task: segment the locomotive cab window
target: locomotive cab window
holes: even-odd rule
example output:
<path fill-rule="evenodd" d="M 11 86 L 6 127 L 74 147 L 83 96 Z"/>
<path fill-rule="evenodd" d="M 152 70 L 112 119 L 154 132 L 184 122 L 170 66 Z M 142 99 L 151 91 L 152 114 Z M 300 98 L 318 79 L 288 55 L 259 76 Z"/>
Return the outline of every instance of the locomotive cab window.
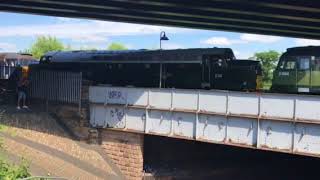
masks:
<path fill-rule="evenodd" d="M 277 69 L 284 69 L 285 61 L 284 60 L 280 60 L 278 65 Z"/>
<path fill-rule="evenodd" d="M 296 61 L 295 59 L 291 57 L 292 58 L 289 58 L 280 62 L 280 64 L 279 68 L 283 70 L 294 70 L 296 67 Z"/>
<path fill-rule="evenodd" d="M 299 70 L 308 70 L 310 67 L 310 58 L 306 57 L 299 57 L 298 60 L 299 66 Z"/>
<path fill-rule="evenodd" d="M 320 57 L 315 57 L 313 58 L 311 64 L 312 62 L 311 68 L 312 66 L 312 70 L 316 71 L 320 71 Z"/>

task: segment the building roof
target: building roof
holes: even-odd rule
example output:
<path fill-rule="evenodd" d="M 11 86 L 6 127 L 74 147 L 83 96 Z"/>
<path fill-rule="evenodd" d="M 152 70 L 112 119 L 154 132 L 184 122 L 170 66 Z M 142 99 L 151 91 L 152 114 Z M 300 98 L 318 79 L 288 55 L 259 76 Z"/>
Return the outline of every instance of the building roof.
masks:
<path fill-rule="evenodd" d="M 0 53 L 0 64 L 4 64 L 9 62 L 9 61 L 14 63 L 17 64 L 24 64 L 38 61 L 31 55 L 29 54 L 24 54 L 9 52 L 5 53 Z M 25 62 L 27 63 L 24 63 Z"/>

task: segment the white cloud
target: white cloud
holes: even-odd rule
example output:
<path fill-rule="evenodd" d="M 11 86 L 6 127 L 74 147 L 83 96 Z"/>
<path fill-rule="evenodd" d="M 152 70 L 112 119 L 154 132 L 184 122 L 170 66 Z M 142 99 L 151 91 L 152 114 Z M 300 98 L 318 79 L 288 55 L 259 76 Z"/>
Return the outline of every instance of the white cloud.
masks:
<path fill-rule="evenodd" d="M 156 26 L 122 23 L 99 21 L 91 21 L 85 20 L 77 21 L 72 19 L 64 18 L 60 18 L 55 24 L 43 25 L 24 25 L 12 26 L 0 27 L 0 37 L 33 37 L 43 35 L 49 35 L 54 36 L 60 39 L 70 39 L 76 42 L 99 43 L 104 43 L 108 41 L 108 37 L 117 36 L 142 35 L 153 34 L 157 35 L 163 30 L 172 33 L 187 31 L 187 29 Z"/>
<path fill-rule="evenodd" d="M 252 52 L 248 52 L 242 51 L 234 50 L 234 53 L 237 59 L 250 59 L 248 58 L 253 57 L 253 53 Z"/>
<path fill-rule="evenodd" d="M 79 21 L 81 20 L 72 18 L 60 17 L 55 17 L 58 22 L 73 22 L 71 21 L 76 22 L 74 21 Z"/>
<path fill-rule="evenodd" d="M 108 42 L 109 40 L 110 39 L 106 36 L 102 34 L 103 35 L 95 34 L 86 34 L 84 35 L 79 35 L 71 37 L 71 40 L 75 42 L 86 43 L 96 43 L 96 44 Z M 68 39 L 66 38 L 65 38 L 63 39 Z"/>
<path fill-rule="evenodd" d="M 212 37 L 203 41 L 200 42 L 203 44 L 213 45 L 222 46 L 230 46 L 236 44 L 244 44 L 252 42 L 263 43 L 273 43 L 281 40 L 282 39 L 281 37 L 271 36 L 264 35 L 250 34 L 245 33 L 245 34 L 240 35 L 239 39 L 232 39 L 225 37 Z"/>
<path fill-rule="evenodd" d="M 251 42 L 268 43 L 272 43 L 277 42 L 283 39 L 282 37 L 273 36 L 263 35 L 251 34 L 245 33 L 240 36 L 240 40 L 247 42 Z"/>
<path fill-rule="evenodd" d="M 0 43 L 0 52 L 16 52 L 17 50 L 17 48 L 15 44 L 5 43 Z"/>
<path fill-rule="evenodd" d="M 210 38 L 201 42 L 203 44 L 213 45 L 224 46 L 229 46 L 235 44 L 237 44 L 246 43 L 246 42 L 239 40 L 233 40 L 226 37 L 214 37 Z"/>
<path fill-rule="evenodd" d="M 308 46 L 312 45 L 316 46 L 320 46 L 320 40 L 305 39 L 296 39 L 295 41 L 296 45 L 301 46 Z"/>

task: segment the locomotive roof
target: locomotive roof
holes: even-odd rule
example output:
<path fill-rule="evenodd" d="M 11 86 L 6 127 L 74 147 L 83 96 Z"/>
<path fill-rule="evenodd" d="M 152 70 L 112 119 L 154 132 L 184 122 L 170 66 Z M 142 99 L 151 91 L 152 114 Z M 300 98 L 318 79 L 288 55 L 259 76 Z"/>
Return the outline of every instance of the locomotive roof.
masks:
<path fill-rule="evenodd" d="M 109 61 L 146 61 L 150 62 L 159 61 L 198 61 L 202 59 L 202 55 L 214 55 L 231 59 L 235 59 L 232 49 L 228 48 L 196 48 L 192 49 L 186 49 L 164 50 L 132 50 L 110 51 L 105 50 L 91 51 L 53 51 L 48 53 L 43 57 L 51 57 L 50 62 L 74 62 Z"/>
<path fill-rule="evenodd" d="M 0 53 L 0 63 L 2 64 L 8 62 L 8 61 L 13 62 L 17 62 L 18 64 L 21 63 L 23 64 L 24 62 L 27 63 L 35 62 L 37 61 L 32 55 L 28 54 L 12 53 L 8 52 L 10 53 Z"/>
<path fill-rule="evenodd" d="M 316 56 L 320 56 L 320 46 L 301 46 L 303 47 L 298 47 L 288 48 L 286 53 L 284 54 L 289 55 L 299 55 L 303 56 L 305 55 Z"/>

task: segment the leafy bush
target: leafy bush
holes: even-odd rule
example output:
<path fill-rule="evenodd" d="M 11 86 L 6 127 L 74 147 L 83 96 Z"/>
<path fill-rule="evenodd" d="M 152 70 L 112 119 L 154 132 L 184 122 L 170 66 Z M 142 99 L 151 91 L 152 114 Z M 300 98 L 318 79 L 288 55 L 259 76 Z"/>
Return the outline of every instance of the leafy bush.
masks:
<path fill-rule="evenodd" d="M 57 38 L 49 36 L 39 36 L 34 43 L 31 48 L 32 49 L 26 50 L 30 52 L 31 52 L 34 57 L 38 59 L 46 53 L 50 51 L 57 51 L 66 49 L 66 48 L 61 41 L 60 42 Z"/>
<path fill-rule="evenodd" d="M 116 43 L 114 42 L 110 44 L 107 49 L 110 50 L 127 50 L 128 48 L 124 45 L 120 43 Z"/>
<path fill-rule="evenodd" d="M 28 177 L 30 176 L 30 172 L 29 174 L 28 169 L 29 168 L 28 163 L 27 163 L 24 158 L 21 163 L 18 165 L 8 163 L 7 160 L 3 159 L 0 159 L 0 179 L 3 180 L 11 180 Z"/>
<path fill-rule="evenodd" d="M 263 82 L 268 84 L 268 83 L 270 84 L 273 77 L 273 72 L 277 65 L 277 63 L 281 54 L 281 53 L 278 52 L 273 50 L 269 50 L 271 51 L 259 52 L 255 53 L 253 58 L 252 56 L 252 60 L 253 59 L 261 61 L 262 65 L 263 75 Z"/>
<path fill-rule="evenodd" d="M 24 158 L 22 158 L 20 163 L 18 165 L 11 163 L 8 162 L 3 144 L 3 139 L 0 138 L 0 180 L 12 180 L 29 177 L 31 175 L 29 172 L 29 162 Z"/>

